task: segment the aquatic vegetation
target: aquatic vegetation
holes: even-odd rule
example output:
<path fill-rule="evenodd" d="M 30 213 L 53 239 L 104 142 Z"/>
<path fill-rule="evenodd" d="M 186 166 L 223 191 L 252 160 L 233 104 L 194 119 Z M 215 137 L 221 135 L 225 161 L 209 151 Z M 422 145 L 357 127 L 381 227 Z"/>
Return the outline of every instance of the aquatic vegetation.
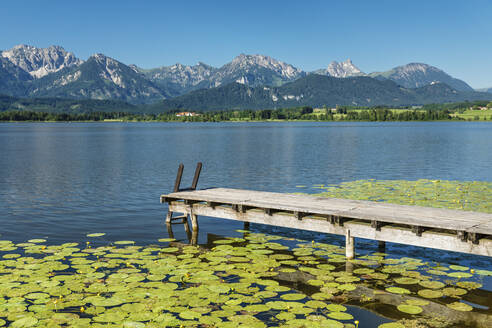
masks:
<path fill-rule="evenodd" d="M 208 247 L 197 247 L 176 242 L 171 238 L 163 238 L 150 245 L 138 245 L 129 240 L 110 242 L 99 239 L 104 233 L 93 233 L 86 235 L 92 242 L 70 243 L 50 245 L 40 238 L 17 244 L 6 240 L 0 242 L 0 326 L 21 327 L 126 327 L 131 328 L 173 326 L 236 327 L 241 325 L 249 327 L 283 326 L 288 327 L 356 327 L 350 305 L 339 304 L 358 297 L 360 289 L 373 291 L 360 297 L 361 302 L 375 302 L 379 294 L 400 298 L 397 309 L 405 315 L 417 316 L 432 302 L 437 301 L 450 311 L 473 311 L 473 307 L 458 300 L 482 285 L 480 280 L 488 271 L 466 269 L 471 276 L 469 280 L 450 279 L 450 275 L 436 276 L 438 280 L 432 280 L 426 273 L 432 268 L 447 272 L 466 272 L 455 266 L 440 266 L 410 257 L 390 258 L 384 253 L 369 254 L 350 262 L 345 261 L 343 248 L 318 242 L 304 241 L 245 231 L 243 238 L 223 238 L 214 240 Z M 399 323 L 388 323 L 380 327 L 400 327 Z M 445 303 L 446 296 L 454 301 Z"/>
<path fill-rule="evenodd" d="M 423 310 L 420 306 L 414 305 L 405 304 L 401 304 L 397 306 L 397 309 L 402 312 L 410 314 L 418 314 L 422 312 Z"/>
<path fill-rule="evenodd" d="M 321 185 L 314 185 L 313 188 L 318 189 L 324 189 L 324 191 L 316 196 L 387 202 L 405 205 L 414 205 L 454 209 L 492 213 L 492 183 L 475 181 L 471 182 L 420 179 L 415 181 L 397 180 L 360 180 L 348 182 L 343 182 L 338 185 L 325 186 Z"/>

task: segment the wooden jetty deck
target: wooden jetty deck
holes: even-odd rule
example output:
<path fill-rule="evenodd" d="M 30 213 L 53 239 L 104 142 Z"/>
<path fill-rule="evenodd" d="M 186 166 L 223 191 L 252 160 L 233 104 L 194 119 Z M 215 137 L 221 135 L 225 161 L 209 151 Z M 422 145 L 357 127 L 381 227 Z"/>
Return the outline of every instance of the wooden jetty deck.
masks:
<path fill-rule="evenodd" d="M 492 214 L 476 212 L 392 204 L 388 203 L 319 197 L 313 196 L 224 188 L 215 188 L 195 190 L 202 165 L 199 162 L 191 188 L 179 190 L 183 168 L 181 164 L 173 193 L 161 195 L 161 203 L 168 203 L 169 207 L 166 220 L 168 224 L 182 222 L 189 233 L 188 218 L 191 222 L 193 231 L 198 232 L 198 216 L 205 216 L 271 225 L 275 226 L 342 235 L 346 236 L 346 252 L 347 258 L 355 257 L 354 238 L 362 238 L 376 240 L 382 242 L 390 242 L 486 256 L 492 256 Z M 177 217 L 173 217 L 173 213 L 183 213 Z"/>

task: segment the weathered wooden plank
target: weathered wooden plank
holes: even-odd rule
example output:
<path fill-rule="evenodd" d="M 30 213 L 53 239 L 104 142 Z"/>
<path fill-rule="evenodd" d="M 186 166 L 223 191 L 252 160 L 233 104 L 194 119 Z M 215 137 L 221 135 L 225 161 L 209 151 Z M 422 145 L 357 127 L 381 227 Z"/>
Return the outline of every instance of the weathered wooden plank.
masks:
<path fill-rule="evenodd" d="M 292 214 L 288 214 L 283 212 L 268 214 L 261 210 L 252 209 L 243 213 L 235 211 L 231 207 L 219 206 L 212 208 L 204 204 L 193 204 L 193 215 L 207 216 L 249 222 L 278 226 L 290 228 L 342 235 L 346 235 L 347 230 L 350 230 L 351 237 L 369 239 L 410 245 L 422 247 L 435 248 L 450 251 L 460 252 L 488 256 L 492 256 L 492 239 L 488 238 L 481 238 L 476 245 L 471 240 L 464 242 L 459 239 L 455 233 L 446 233 L 430 229 L 423 231 L 421 236 L 417 236 L 410 227 L 406 228 L 399 226 L 385 225 L 378 231 L 371 227 L 371 222 L 367 222 L 356 220 L 352 220 L 345 222 L 343 226 L 331 224 L 326 218 L 318 217 L 305 217 L 300 221 Z M 182 202 L 172 202 L 168 205 L 171 211 L 185 213 L 190 209 Z"/>
<path fill-rule="evenodd" d="M 492 236 L 492 214 L 425 207 L 392 204 L 376 202 L 318 197 L 306 195 L 296 195 L 225 188 L 213 188 L 203 190 L 179 192 L 161 196 L 166 200 L 170 198 L 213 203 L 231 204 L 243 208 L 263 208 L 268 213 L 275 211 L 283 211 L 323 215 L 328 215 L 381 222 L 382 224 L 389 223 L 459 231 L 468 231 Z"/>

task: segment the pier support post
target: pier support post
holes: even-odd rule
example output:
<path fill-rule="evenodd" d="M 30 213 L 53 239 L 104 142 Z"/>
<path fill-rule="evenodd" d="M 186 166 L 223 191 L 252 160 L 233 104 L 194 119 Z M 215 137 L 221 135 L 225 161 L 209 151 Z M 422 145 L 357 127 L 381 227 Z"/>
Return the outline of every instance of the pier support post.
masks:
<path fill-rule="evenodd" d="M 345 271 L 348 273 L 352 274 L 354 269 L 354 263 L 347 261 L 345 263 Z"/>
<path fill-rule="evenodd" d="M 166 221 L 167 230 L 168 232 L 169 238 L 173 238 L 174 240 L 174 234 L 173 232 L 171 223 Z"/>
<path fill-rule="evenodd" d="M 386 249 L 386 242 L 382 241 L 378 241 L 378 250 L 380 253 L 384 253 Z"/>
<path fill-rule="evenodd" d="M 349 259 L 349 260 L 354 258 L 355 256 L 355 250 L 354 237 L 352 237 L 349 229 L 347 229 L 346 232 L 346 258 Z"/>
<path fill-rule="evenodd" d="M 191 223 L 193 232 L 198 231 L 199 229 L 198 224 L 198 220 L 197 215 L 194 214 L 192 209 L 190 207 L 189 212 L 189 216 L 191 220 Z"/>
<path fill-rule="evenodd" d="M 171 221 L 173 213 L 172 211 L 168 211 L 166 217 L 166 224 L 170 224 L 172 220 Z"/>
<path fill-rule="evenodd" d="M 243 229 L 245 230 L 249 230 L 250 228 L 250 222 L 244 222 Z"/>

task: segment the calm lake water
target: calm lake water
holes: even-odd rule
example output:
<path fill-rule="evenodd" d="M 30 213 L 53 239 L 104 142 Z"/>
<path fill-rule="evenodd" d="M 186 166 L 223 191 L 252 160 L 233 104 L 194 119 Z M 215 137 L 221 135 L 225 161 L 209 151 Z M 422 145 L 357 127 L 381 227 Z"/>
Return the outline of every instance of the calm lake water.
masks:
<path fill-rule="evenodd" d="M 0 124 L 0 238 L 20 242 L 33 238 L 46 238 L 48 243 L 83 242 L 87 233 L 105 232 L 107 241 L 133 240 L 140 244 L 154 243 L 159 238 L 168 237 L 164 220 L 166 207 L 158 202 L 161 193 L 171 192 L 179 162 L 186 164 L 182 186 L 190 185 L 196 162 L 202 161 L 204 166 L 198 187 L 229 187 L 280 192 L 299 192 L 297 185 L 331 184 L 362 179 L 427 179 L 492 181 L 492 124 L 470 122 L 450 123 L 320 123 L 293 122 L 289 123 L 207 123 L 203 124 L 143 123 L 50 123 Z M 490 258 L 458 254 L 393 244 L 387 246 L 387 253 L 394 256 L 409 256 L 488 269 L 492 268 Z M 199 243 L 206 243 L 210 233 L 226 236 L 241 236 L 234 230 L 243 228 L 241 223 L 211 218 L 200 218 Z M 252 231 L 282 234 L 299 238 L 343 245 L 342 237 L 253 225 Z M 377 242 L 357 240 L 357 251 L 364 253 L 377 252 Z M 186 240 L 181 226 L 176 226 L 175 238 Z M 492 290 L 489 277 L 484 280 L 485 289 Z M 301 191 L 320 192 L 309 188 Z"/>
<path fill-rule="evenodd" d="M 482 123 L 293 123 L 207 123 L 203 124 L 141 123 L 54 123 L 0 124 L 0 224 L 2 237 L 18 242 L 35 237 L 46 237 L 53 242 L 80 239 L 90 232 L 107 232 L 110 239 L 130 239 L 139 242 L 151 242 L 166 234 L 164 222 L 165 206 L 159 203 L 159 195 L 172 190 L 179 162 L 186 164 L 183 185 L 190 185 L 196 161 L 202 161 L 204 166 L 198 187 L 218 186 L 281 192 L 297 192 L 296 185 L 330 184 L 361 179 L 431 179 L 492 181 L 492 124 Z M 200 223 L 202 234 L 213 232 L 228 235 L 241 225 L 235 222 L 203 218 Z"/>

